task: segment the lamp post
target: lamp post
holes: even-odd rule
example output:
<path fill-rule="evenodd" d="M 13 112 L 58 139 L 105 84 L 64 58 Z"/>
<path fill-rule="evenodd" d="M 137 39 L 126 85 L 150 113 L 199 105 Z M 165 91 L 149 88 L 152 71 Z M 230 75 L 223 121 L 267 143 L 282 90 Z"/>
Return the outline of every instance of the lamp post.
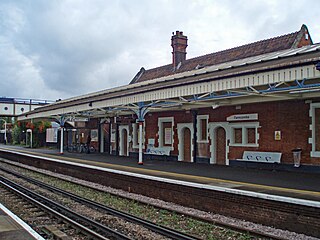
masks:
<path fill-rule="evenodd" d="M 8 143 L 7 142 L 7 133 L 6 135 L 7 129 L 7 123 L 4 119 L 0 119 L 0 120 L 4 121 L 4 126 L 5 130 L 4 135 L 4 144 Z"/>

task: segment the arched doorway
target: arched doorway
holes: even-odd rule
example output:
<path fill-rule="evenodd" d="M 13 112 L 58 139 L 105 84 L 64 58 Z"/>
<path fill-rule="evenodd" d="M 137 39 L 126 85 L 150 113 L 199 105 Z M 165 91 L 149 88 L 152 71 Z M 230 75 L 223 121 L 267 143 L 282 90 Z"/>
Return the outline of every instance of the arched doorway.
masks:
<path fill-rule="evenodd" d="M 191 162 L 192 157 L 191 156 L 191 132 L 189 128 L 184 128 L 183 131 L 183 144 L 184 148 L 183 155 L 183 161 L 187 162 Z"/>
<path fill-rule="evenodd" d="M 194 148 L 193 143 L 193 136 L 194 132 L 193 127 L 193 123 L 179 123 L 178 125 L 177 123 L 178 141 L 178 161 L 194 162 L 193 155 Z"/>
<path fill-rule="evenodd" d="M 128 138 L 128 134 L 126 129 L 124 129 L 123 128 L 122 133 L 123 138 L 122 136 L 123 141 L 122 139 L 123 143 L 123 154 L 121 155 L 125 156 L 128 156 L 128 148 L 127 150 L 128 146 L 128 142 L 127 144 Z"/>
<path fill-rule="evenodd" d="M 218 127 L 215 131 L 215 154 L 216 164 L 221 165 L 226 165 L 226 132 L 224 128 L 222 127 Z"/>
<path fill-rule="evenodd" d="M 120 148 L 119 155 L 122 156 L 129 156 L 129 151 L 128 147 L 129 147 L 128 139 L 128 135 L 129 131 L 128 130 L 128 126 L 119 126 L 120 137 L 119 142 L 120 140 Z"/>

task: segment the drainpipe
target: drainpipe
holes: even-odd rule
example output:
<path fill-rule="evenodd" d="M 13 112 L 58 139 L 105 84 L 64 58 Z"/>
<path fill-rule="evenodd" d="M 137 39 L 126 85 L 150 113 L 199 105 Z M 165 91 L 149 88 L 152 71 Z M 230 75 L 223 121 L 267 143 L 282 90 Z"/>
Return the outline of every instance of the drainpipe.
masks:
<path fill-rule="evenodd" d="M 193 110 L 192 112 L 193 120 L 193 127 L 194 131 L 193 138 L 193 147 L 194 145 L 193 158 L 194 162 L 196 162 L 197 152 L 197 117 L 198 113 L 197 110 Z"/>
<path fill-rule="evenodd" d="M 64 136 L 64 130 L 63 126 L 61 126 L 60 131 L 61 131 L 60 146 L 60 154 L 63 154 L 63 150 Z"/>

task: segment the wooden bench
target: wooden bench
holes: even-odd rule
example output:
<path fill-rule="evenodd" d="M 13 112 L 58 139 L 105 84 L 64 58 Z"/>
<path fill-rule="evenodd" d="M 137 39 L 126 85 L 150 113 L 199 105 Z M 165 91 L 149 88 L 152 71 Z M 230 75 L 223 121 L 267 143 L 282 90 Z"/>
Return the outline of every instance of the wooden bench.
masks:
<path fill-rule="evenodd" d="M 248 151 L 244 151 L 242 159 L 237 159 L 237 160 L 254 162 L 271 163 L 280 163 L 282 153 L 278 152 L 258 152 Z"/>
<path fill-rule="evenodd" d="M 149 146 L 146 150 L 145 154 L 161 155 L 164 155 L 169 156 L 170 154 L 171 149 L 167 147 L 153 147 Z"/>

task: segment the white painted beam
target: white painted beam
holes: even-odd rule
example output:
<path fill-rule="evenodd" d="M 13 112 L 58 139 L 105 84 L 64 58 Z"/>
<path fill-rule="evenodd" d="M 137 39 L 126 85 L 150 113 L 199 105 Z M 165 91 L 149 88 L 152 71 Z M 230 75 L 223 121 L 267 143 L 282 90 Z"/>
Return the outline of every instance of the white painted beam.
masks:
<path fill-rule="evenodd" d="M 159 90 L 153 90 L 151 86 L 149 91 L 142 93 L 137 92 L 135 95 L 127 95 L 111 99 L 108 99 L 92 102 L 92 107 L 87 103 L 47 111 L 44 106 L 43 111 L 36 113 L 29 113 L 18 117 L 18 120 L 24 120 L 36 118 L 44 118 L 56 115 L 87 111 L 95 109 L 102 109 L 108 107 L 118 107 L 123 105 L 132 104 L 145 101 L 145 99 L 149 99 L 150 101 L 169 100 L 169 98 L 180 99 L 182 104 L 186 96 L 191 96 L 201 94 L 205 97 L 208 92 L 213 92 L 229 90 L 234 92 L 241 91 L 239 88 L 250 87 L 255 87 L 275 83 L 282 84 L 305 78 L 312 79 L 320 79 L 320 71 L 314 71 L 314 64 L 309 65 L 294 67 L 286 69 L 272 71 L 268 71 L 255 74 L 250 74 L 239 77 L 234 77 L 218 80 L 213 80 L 205 82 L 177 86 Z M 295 96 L 285 96 L 283 98 L 291 99 Z M 264 96 L 268 95 L 272 96 L 274 93 L 270 94 L 265 94 Z M 252 94 L 256 94 L 254 91 Z"/>

